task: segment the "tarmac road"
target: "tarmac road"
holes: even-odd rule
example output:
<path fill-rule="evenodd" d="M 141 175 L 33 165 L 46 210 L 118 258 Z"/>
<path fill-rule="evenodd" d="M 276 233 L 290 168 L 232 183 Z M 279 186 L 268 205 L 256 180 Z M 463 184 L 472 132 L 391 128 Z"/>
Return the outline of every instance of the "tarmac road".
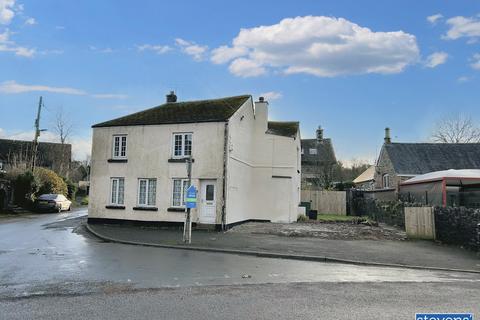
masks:
<path fill-rule="evenodd" d="M 362 320 L 371 312 L 388 311 L 391 316 L 396 312 L 406 315 L 415 311 L 478 312 L 480 297 L 480 274 L 438 272 L 406 269 L 369 267 L 276 259 L 125 245 L 103 242 L 76 229 L 86 214 L 86 208 L 69 212 L 0 220 L 0 318 L 26 319 L 31 318 L 94 318 L 103 319 L 116 318 L 221 319 L 230 314 L 234 318 L 269 318 L 290 319 L 294 317 L 319 319 L 319 312 L 337 318 L 346 312 Z"/>

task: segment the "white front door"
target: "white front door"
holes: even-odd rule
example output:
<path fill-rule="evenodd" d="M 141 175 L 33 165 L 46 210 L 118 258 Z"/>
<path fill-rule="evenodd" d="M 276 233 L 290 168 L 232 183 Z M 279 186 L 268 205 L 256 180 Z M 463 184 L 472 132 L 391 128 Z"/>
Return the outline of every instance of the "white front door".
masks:
<path fill-rule="evenodd" d="M 215 224 L 216 220 L 216 180 L 201 180 L 200 197 L 200 203 L 199 222 L 207 224 Z"/>

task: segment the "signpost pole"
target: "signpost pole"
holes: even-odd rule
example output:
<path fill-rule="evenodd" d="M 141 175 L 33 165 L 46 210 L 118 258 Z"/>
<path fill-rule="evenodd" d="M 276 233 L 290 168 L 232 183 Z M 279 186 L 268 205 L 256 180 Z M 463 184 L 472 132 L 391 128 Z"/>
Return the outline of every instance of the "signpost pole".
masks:
<path fill-rule="evenodd" d="M 186 243 L 191 244 L 191 225 L 192 227 L 191 218 L 191 210 L 190 206 L 186 204 L 186 215 L 185 219 L 183 237 L 183 241 Z M 190 188 L 191 184 L 191 177 L 192 163 L 192 159 L 191 154 L 187 160 L 187 166 L 188 184 L 187 182 L 188 188 Z"/>

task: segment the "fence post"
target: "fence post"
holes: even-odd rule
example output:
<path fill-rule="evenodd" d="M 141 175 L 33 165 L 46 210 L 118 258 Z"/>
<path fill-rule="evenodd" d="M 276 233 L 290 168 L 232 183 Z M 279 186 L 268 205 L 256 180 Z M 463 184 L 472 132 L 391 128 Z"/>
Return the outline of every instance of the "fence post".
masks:
<path fill-rule="evenodd" d="M 480 223 L 478 223 L 477 226 L 477 252 L 480 252 Z"/>

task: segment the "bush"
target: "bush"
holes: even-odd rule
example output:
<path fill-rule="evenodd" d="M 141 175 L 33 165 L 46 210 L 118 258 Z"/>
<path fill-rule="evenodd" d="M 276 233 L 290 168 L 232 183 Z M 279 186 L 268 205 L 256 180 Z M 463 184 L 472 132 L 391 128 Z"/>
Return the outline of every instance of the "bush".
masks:
<path fill-rule="evenodd" d="M 84 197 L 81 201 L 81 205 L 88 205 L 89 203 L 89 197 L 88 196 Z"/>
<path fill-rule="evenodd" d="M 13 181 L 14 191 L 14 200 L 15 204 L 22 206 L 28 206 L 32 205 L 35 198 L 34 197 L 38 190 L 38 181 L 31 171 L 27 171 L 17 175 Z"/>
<path fill-rule="evenodd" d="M 71 199 L 69 200 L 74 200 L 76 196 L 78 189 L 78 187 L 76 183 L 67 178 L 63 178 L 63 179 L 67 186 L 67 198 Z"/>
<path fill-rule="evenodd" d="M 49 194 L 54 193 L 66 195 L 68 194 L 68 189 L 67 185 L 63 179 L 53 171 L 48 169 L 42 168 L 35 168 L 34 175 L 38 182 L 39 188 L 36 196 L 43 194 Z"/>

